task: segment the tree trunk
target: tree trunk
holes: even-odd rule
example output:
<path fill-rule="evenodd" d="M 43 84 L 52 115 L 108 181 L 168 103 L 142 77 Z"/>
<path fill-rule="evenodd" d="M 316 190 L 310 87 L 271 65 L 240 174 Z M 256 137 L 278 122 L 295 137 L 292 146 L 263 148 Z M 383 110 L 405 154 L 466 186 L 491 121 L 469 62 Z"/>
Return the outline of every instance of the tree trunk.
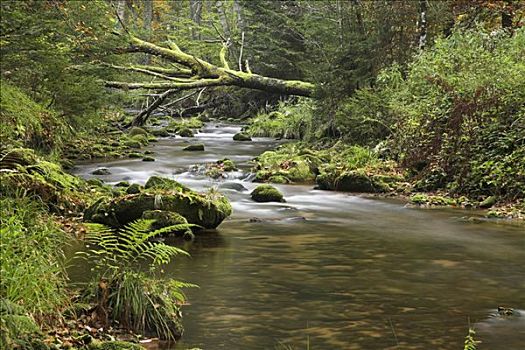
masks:
<path fill-rule="evenodd" d="M 144 0 L 144 7 L 143 26 L 146 37 L 149 41 L 151 38 L 152 25 L 153 11 L 153 0 Z M 147 65 L 150 63 L 150 59 L 149 55 L 145 54 L 143 58 L 141 63 L 145 65 Z"/>
<path fill-rule="evenodd" d="M 504 2 L 504 4 L 501 15 L 501 24 L 503 29 L 512 29 L 513 27 L 513 15 L 511 5 L 512 0 L 508 0 Z"/>
<path fill-rule="evenodd" d="M 217 11 L 226 40 L 231 38 L 231 32 L 224 7 L 223 1 L 218 0 L 220 1 L 216 1 L 216 7 Z"/>
<path fill-rule="evenodd" d="M 169 68 L 142 66 L 123 67 L 109 65 L 113 68 L 129 70 L 153 76 L 161 80 L 156 82 L 132 83 L 112 81 L 108 81 L 104 84 L 108 87 L 124 89 L 149 89 L 163 91 L 168 95 L 177 91 L 217 86 L 235 86 L 260 90 L 275 94 L 307 96 L 312 96 L 315 89 L 314 84 L 307 82 L 295 80 L 285 80 L 267 77 L 243 71 L 230 69 L 227 65 L 220 67 L 184 52 L 174 43 L 169 44 L 170 48 L 163 47 L 131 36 L 127 36 L 130 46 L 116 51 L 120 53 L 145 53 L 161 57 L 168 61 L 185 68 Z M 148 108 L 148 113 L 152 112 L 154 108 L 162 103 L 165 97 L 160 102 L 154 103 L 155 107 Z M 138 119 L 137 123 L 142 122 Z"/>
<path fill-rule="evenodd" d="M 123 29 L 121 24 L 125 23 L 125 16 L 126 0 L 117 0 L 116 3 L 116 8 L 117 18 L 115 26 L 115 29 L 118 30 Z"/>
<path fill-rule="evenodd" d="M 426 46 L 427 42 L 427 0 L 419 0 L 419 18 L 418 25 L 419 41 L 418 46 L 419 50 L 423 50 Z"/>
<path fill-rule="evenodd" d="M 190 0 L 190 18 L 195 25 L 200 26 L 202 18 L 202 0 Z M 200 34 L 199 30 L 194 27 L 192 27 L 191 31 L 191 35 L 193 40 L 200 40 Z"/>

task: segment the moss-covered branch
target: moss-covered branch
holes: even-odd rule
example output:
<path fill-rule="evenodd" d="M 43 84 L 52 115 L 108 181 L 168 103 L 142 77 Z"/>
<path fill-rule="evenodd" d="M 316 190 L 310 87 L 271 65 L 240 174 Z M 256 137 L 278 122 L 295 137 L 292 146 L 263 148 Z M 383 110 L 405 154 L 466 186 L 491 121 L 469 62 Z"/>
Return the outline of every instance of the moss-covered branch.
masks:
<path fill-rule="evenodd" d="M 185 53 L 174 43 L 170 42 L 168 48 L 151 43 L 129 35 L 130 46 L 122 52 L 141 52 L 155 55 L 182 66 L 186 67 L 185 73 L 191 72 L 191 79 L 174 79 L 169 77 L 168 73 L 157 67 L 142 66 L 130 68 L 131 70 L 159 77 L 171 82 L 151 83 L 144 83 L 106 82 L 106 86 L 115 88 L 130 89 L 154 89 L 159 90 L 176 89 L 180 90 L 216 86 L 235 86 L 256 89 L 278 94 L 308 96 L 312 96 L 315 88 L 314 84 L 302 81 L 277 79 L 230 69 L 226 59 L 226 45 L 222 48 L 220 56 L 223 67 L 217 66 L 192 55 Z"/>

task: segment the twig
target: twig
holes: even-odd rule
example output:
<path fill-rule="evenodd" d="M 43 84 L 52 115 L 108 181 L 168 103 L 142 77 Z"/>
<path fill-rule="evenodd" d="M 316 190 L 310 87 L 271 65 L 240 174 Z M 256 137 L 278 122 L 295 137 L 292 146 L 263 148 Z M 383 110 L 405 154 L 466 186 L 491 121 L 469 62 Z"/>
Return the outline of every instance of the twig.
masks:
<path fill-rule="evenodd" d="M 396 342 L 396 345 L 399 346 L 399 342 L 396 334 L 395 329 L 392 322 L 391 318 L 389 318 L 389 320 L 390 326 Z"/>

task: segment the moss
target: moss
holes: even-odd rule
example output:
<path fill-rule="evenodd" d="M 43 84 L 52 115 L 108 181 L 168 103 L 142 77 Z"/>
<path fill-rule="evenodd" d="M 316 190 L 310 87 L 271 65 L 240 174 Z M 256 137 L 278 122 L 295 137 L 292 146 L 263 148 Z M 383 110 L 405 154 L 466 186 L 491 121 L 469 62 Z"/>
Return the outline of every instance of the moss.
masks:
<path fill-rule="evenodd" d="M 187 151 L 205 151 L 204 144 L 191 144 L 193 145 L 189 145 L 183 148 L 182 150 Z"/>
<path fill-rule="evenodd" d="M 131 184 L 127 181 L 122 181 L 118 182 L 116 185 L 115 183 L 115 187 L 129 187 L 130 185 Z"/>
<path fill-rule="evenodd" d="M 132 139 L 128 139 L 123 142 L 123 145 L 129 148 L 133 148 L 137 149 L 142 147 L 142 143 L 140 141 Z"/>
<path fill-rule="evenodd" d="M 97 178 L 94 178 L 87 180 L 87 183 L 92 186 L 99 187 L 100 187 L 104 186 L 104 182 L 101 179 Z"/>
<path fill-rule="evenodd" d="M 132 153 L 128 153 L 128 157 L 131 158 L 142 158 L 143 155 L 141 153 L 135 152 L 130 152 Z"/>
<path fill-rule="evenodd" d="M 251 193 L 251 197 L 254 201 L 259 202 L 285 202 L 283 195 L 278 189 L 270 185 L 264 184 L 265 185 L 260 185 L 255 188 Z"/>
<path fill-rule="evenodd" d="M 270 176 L 267 181 L 271 183 L 281 184 L 285 184 L 290 183 L 290 181 L 289 179 L 282 175 L 272 175 L 274 176 Z"/>
<path fill-rule="evenodd" d="M 458 206 L 458 201 L 453 198 L 447 197 L 445 196 L 431 195 L 419 193 L 410 197 L 410 201 L 411 203 L 423 206 Z"/>
<path fill-rule="evenodd" d="M 203 123 L 200 119 L 194 117 L 192 118 L 183 118 L 178 120 L 174 120 L 169 123 L 167 129 L 171 132 L 176 132 L 184 128 L 194 129 L 198 129 L 202 128 L 204 124 Z"/>
<path fill-rule="evenodd" d="M 497 201 L 497 200 L 496 196 L 490 196 L 486 198 L 479 204 L 480 209 L 481 208 L 489 208 L 495 205 Z"/>
<path fill-rule="evenodd" d="M 142 158 L 142 161 L 149 162 L 154 162 L 155 160 L 156 159 L 150 156 L 146 156 Z"/>
<path fill-rule="evenodd" d="M 194 137 L 194 134 L 192 130 L 188 128 L 183 128 L 178 131 L 178 135 L 182 137 Z"/>
<path fill-rule="evenodd" d="M 132 140 L 140 142 L 143 145 L 148 145 L 149 142 L 148 137 L 148 136 L 142 134 L 138 134 L 133 136 L 132 135 L 131 140 Z"/>
<path fill-rule="evenodd" d="M 136 194 L 141 192 L 142 187 L 138 184 L 134 183 L 136 184 L 132 184 L 126 189 L 126 193 L 129 194 Z"/>
<path fill-rule="evenodd" d="M 137 344 L 121 341 L 102 341 L 95 340 L 89 344 L 88 347 L 89 350 L 144 350 L 144 348 Z"/>
<path fill-rule="evenodd" d="M 238 133 L 234 135 L 233 138 L 234 141 L 252 141 L 251 136 L 245 133 Z"/>
<path fill-rule="evenodd" d="M 166 128 L 158 128 L 160 129 L 155 129 L 151 130 L 151 134 L 158 137 L 166 137 L 171 136 Z"/>
<path fill-rule="evenodd" d="M 227 158 L 225 158 L 217 161 L 217 165 L 227 172 L 229 171 L 233 171 L 237 170 L 237 168 L 234 162 L 231 160 Z"/>
<path fill-rule="evenodd" d="M 146 136 L 148 135 L 148 133 L 145 129 L 138 127 L 133 127 L 129 130 L 128 134 L 132 137 L 137 135 L 141 135 Z"/>
<path fill-rule="evenodd" d="M 151 176 L 147 181 L 145 185 L 145 189 L 162 189 L 169 190 L 187 192 L 192 190 L 184 185 L 174 180 L 168 178 L 157 176 Z"/>

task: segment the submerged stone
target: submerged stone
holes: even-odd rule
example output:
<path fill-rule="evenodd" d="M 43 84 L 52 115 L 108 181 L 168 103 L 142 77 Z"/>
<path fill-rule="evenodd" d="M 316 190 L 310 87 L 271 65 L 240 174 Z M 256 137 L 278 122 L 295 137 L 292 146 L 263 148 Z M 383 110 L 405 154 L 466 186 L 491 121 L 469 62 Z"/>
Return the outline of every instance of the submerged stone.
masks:
<path fill-rule="evenodd" d="M 204 145 L 202 144 L 191 144 L 193 145 L 189 145 L 183 148 L 184 151 L 204 151 Z"/>
<path fill-rule="evenodd" d="M 270 185 L 264 184 L 265 185 L 260 185 L 255 188 L 251 193 L 251 197 L 254 201 L 259 202 L 285 202 L 283 195 L 278 189 Z"/>
<path fill-rule="evenodd" d="M 155 160 L 156 159 L 150 156 L 146 156 L 142 158 L 142 161 L 149 162 L 154 162 Z"/>
<path fill-rule="evenodd" d="M 239 183 L 235 182 L 226 182 L 228 183 L 223 183 L 219 185 L 219 188 L 222 189 L 227 189 L 234 190 L 240 192 L 246 191 L 248 190 L 246 187 Z"/>

